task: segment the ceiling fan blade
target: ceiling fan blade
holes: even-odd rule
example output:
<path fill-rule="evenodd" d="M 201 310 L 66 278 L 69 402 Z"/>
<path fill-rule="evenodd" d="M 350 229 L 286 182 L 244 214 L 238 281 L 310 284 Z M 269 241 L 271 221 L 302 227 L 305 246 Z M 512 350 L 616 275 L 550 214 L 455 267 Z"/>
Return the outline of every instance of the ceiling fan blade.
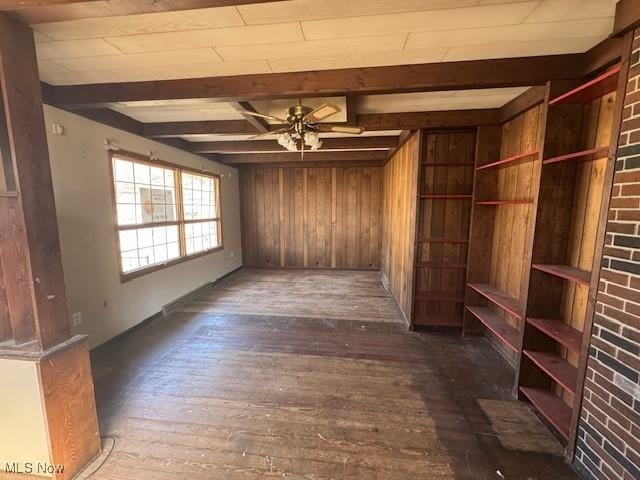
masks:
<path fill-rule="evenodd" d="M 364 133 L 365 129 L 361 127 L 355 127 L 332 125 L 323 125 L 321 124 L 316 126 L 319 132 L 329 132 L 351 134 L 359 134 Z"/>
<path fill-rule="evenodd" d="M 311 123 L 315 123 L 320 121 L 324 119 L 341 111 L 341 109 L 333 104 L 325 103 L 311 112 L 307 114 L 304 118 L 305 121 Z"/>
<path fill-rule="evenodd" d="M 248 115 L 267 119 L 272 120 L 278 123 L 282 124 L 286 123 L 286 121 L 282 119 L 272 116 L 246 110 L 242 110 L 238 112 L 242 114 L 243 115 Z"/>
<path fill-rule="evenodd" d="M 288 128 L 284 128 L 274 131 L 270 131 L 263 133 L 251 137 L 250 136 L 248 140 L 252 140 L 257 139 L 268 136 L 275 135 L 288 131 Z"/>

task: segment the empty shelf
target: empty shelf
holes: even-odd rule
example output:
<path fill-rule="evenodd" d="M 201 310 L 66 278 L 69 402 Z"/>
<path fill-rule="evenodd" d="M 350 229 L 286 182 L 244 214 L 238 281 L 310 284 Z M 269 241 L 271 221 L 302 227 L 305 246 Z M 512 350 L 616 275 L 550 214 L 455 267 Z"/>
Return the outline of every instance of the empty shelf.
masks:
<path fill-rule="evenodd" d="M 518 351 L 519 335 L 519 331 L 508 324 L 488 307 L 466 306 L 467 310 L 471 313 L 488 329 L 502 341 L 511 349 L 516 352 Z"/>
<path fill-rule="evenodd" d="M 442 301 L 449 302 L 464 303 L 464 293 L 455 291 L 418 291 L 415 295 L 416 300 Z"/>
<path fill-rule="evenodd" d="M 549 105 L 553 105 L 563 103 L 586 103 L 613 91 L 617 90 L 618 78 L 618 74 L 620 70 L 620 65 L 612 68 L 595 78 L 549 101 Z"/>
<path fill-rule="evenodd" d="M 416 265 L 416 268 L 420 268 L 443 269 L 466 269 L 468 265 L 461 263 L 450 263 L 428 262 L 421 262 Z"/>
<path fill-rule="evenodd" d="M 520 300 L 509 296 L 488 284 L 483 284 L 469 283 L 468 286 L 486 298 L 493 303 L 514 316 L 519 319 L 522 319 Z"/>
<path fill-rule="evenodd" d="M 516 199 L 512 200 L 489 200 L 475 201 L 474 203 L 477 205 L 506 205 L 527 204 L 531 204 L 533 200 L 527 199 Z"/>
<path fill-rule="evenodd" d="M 543 160 L 543 164 L 551 164 L 561 162 L 574 160 L 579 159 L 586 157 L 592 157 L 585 160 L 591 160 L 601 158 L 608 155 L 609 147 L 598 147 L 600 148 L 595 148 L 571 153 L 563 155 L 553 157 Z"/>
<path fill-rule="evenodd" d="M 572 410 L 564 401 L 551 392 L 546 390 L 526 387 L 520 387 L 520 390 L 536 408 L 566 440 L 569 436 L 569 428 L 571 420 Z"/>
<path fill-rule="evenodd" d="M 427 194 L 423 195 L 419 195 L 421 199 L 471 199 L 473 195 L 461 194 Z"/>
<path fill-rule="evenodd" d="M 578 372 L 576 367 L 572 365 L 555 353 L 547 352 L 540 352 L 524 350 L 524 354 L 530 359 L 542 370 L 558 384 L 563 388 L 573 394 L 575 393 Z"/>
<path fill-rule="evenodd" d="M 418 243 L 440 243 L 461 244 L 468 244 L 470 240 L 466 239 L 455 239 L 449 238 L 431 237 L 426 238 L 422 238 L 418 239 Z"/>
<path fill-rule="evenodd" d="M 475 168 L 478 170 L 482 170 L 489 169 L 505 165 L 525 158 L 531 156 L 536 155 L 540 152 L 536 151 L 531 151 L 515 155 L 493 162 L 482 165 Z"/>
<path fill-rule="evenodd" d="M 571 327 L 558 319 L 531 318 L 527 318 L 527 323 L 533 326 L 565 347 L 577 353 L 581 351 L 582 335 L 583 333 Z"/>
<path fill-rule="evenodd" d="M 579 284 L 588 286 L 590 284 L 591 272 L 579 269 L 574 267 L 562 265 L 533 264 L 532 268 Z"/>

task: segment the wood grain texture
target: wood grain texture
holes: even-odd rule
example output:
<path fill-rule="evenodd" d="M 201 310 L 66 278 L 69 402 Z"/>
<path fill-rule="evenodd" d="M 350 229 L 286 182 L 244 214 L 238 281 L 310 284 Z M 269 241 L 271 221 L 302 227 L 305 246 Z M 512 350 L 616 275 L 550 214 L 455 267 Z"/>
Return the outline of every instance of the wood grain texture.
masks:
<path fill-rule="evenodd" d="M 369 269 L 378 269 L 380 265 L 381 228 L 380 223 L 382 195 L 382 167 L 286 168 L 245 167 L 240 170 L 244 265 L 251 266 Z"/>
<path fill-rule="evenodd" d="M 19 342 L 36 340 L 42 350 L 68 339 L 70 334 L 58 233 L 39 78 L 32 29 L 0 12 L 0 74 L 2 81 L 7 130 L 11 145 L 13 176 L 19 196 L 3 199 L 0 225 L 2 241 L 3 275 L 14 326 L 13 332 Z M 4 259 L 6 247 L 10 247 L 10 261 Z M 31 326 L 16 327 L 16 323 L 31 322 Z M 13 310 L 19 311 L 13 319 Z"/>
<path fill-rule="evenodd" d="M 529 280 L 530 255 L 535 217 L 535 199 L 537 195 L 541 162 L 540 155 L 534 155 L 521 161 L 503 164 L 495 169 L 477 170 L 476 175 L 474 201 L 526 199 L 528 203 L 514 203 L 498 205 L 474 205 L 472 224 L 468 281 L 472 283 L 488 284 L 519 305 L 524 304 L 526 288 Z M 540 130 L 544 124 L 544 110 L 542 105 L 537 105 L 513 117 L 499 128 L 480 129 L 478 137 L 477 162 L 479 166 L 526 152 L 540 150 L 541 135 Z M 518 311 L 519 315 L 514 315 L 490 302 L 489 306 L 507 325 L 521 333 L 523 321 L 522 312 Z M 519 356 L 512 349 L 506 348 L 500 340 L 494 338 L 496 347 L 515 365 Z M 477 319 L 465 313 L 465 333 L 479 332 L 481 328 Z M 466 305 L 482 305 L 486 303 L 477 292 L 467 288 Z"/>
<path fill-rule="evenodd" d="M 359 68 L 306 72 L 279 73 L 203 78 L 51 87 L 49 99 L 53 105 L 68 107 L 97 106 L 117 102 L 148 101 L 178 99 L 209 98 L 224 101 L 327 96 L 336 96 L 350 94 L 370 94 L 401 93 L 541 85 L 551 79 L 562 80 L 579 78 L 582 65 L 582 55 L 578 54 L 558 55 L 439 63 Z"/>
<path fill-rule="evenodd" d="M 532 284 L 528 291 L 527 316 L 552 319 L 587 338 L 590 334 L 590 323 L 588 316 L 593 314 L 593 303 L 599 282 L 592 278 L 592 269 L 598 268 L 602 250 L 604 222 L 603 197 L 608 194 L 614 161 L 607 157 L 607 147 L 616 140 L 612 134 L 616 105 L 617 91 L 583 104 L 556 104 L 549 108 L 545 146 L 545 158 L 568 156 L 573 152 L 595 149 L 599 154 L 590 156 L 584 162 L 579 159 L 547 164 L 543 166 L 532 261 L 543 266 L 531 273 Z M 574 398 L 575 385 L 568 389 L 556 376 L 530 361 L 521 361 L 519 386 L 536 388 L 551 392 L 561 399 L 570 413 L 580 409 Z M 572 372 L 585 362 L 586 349 L 569 349 L 530 325 L 524 331 L 523 348 L 554 353 L 558 358 L 558 362 Z M 581 283 L 567 280 L 568 275 L 552 276 L 547 273 L 550 265 L 559 265 L 562 271 L 581 272 Z M 577 413 L 562 418 L 567 422 L 556 426 L 565 436 L 576 429 Z M 589 343 L 583 338 L 582 343 Z"/>
<path fill-rule="evenodd" d="M 539 478 L 575 480 L 575 475 L 558 457 L 505 449 L 495 435 L 476 398 L 507 400 L 511 375 L 496 353 L 482 341 L 434 334 L 408 334 L 396 307 L 393 322 L 377 323 L 365 321 L 378 315 L 380 302 L 396 304 L 373 272 L 286 270 L 287 283 L 279 283 L 282 270 L 240 270 L 211 290 L 213 312 L 207 314 L 193 312 L 197 300 L 161 320 L 152 323 L 95 355 L 95 370 L 103 372 L 96 385 L 103 434 L 118 437 L 114 451 L 91 480 L 120 480 L 134 476 L 139 480 L 166 480 L 185 477 L 191 480 L 263 480 L 268 478 L 376 480 L 457 479 L 475 480 L 496 478 L 498 468 L 507 479 L 526 479 L 534 470 Z M 514 420 L 510 432 L 522 432 L 513 442 L 532 446 L 531 429 Z M 257 306 L 242 292 L 259 288 L 263 302 Z M 289 304 L 297 304 L 298 315 L 284 317 L 271 314 L 281 308 L 290 311 Z M 231 303 L 240 309 L 234 313 L 222 310 Z M 341 285 L 355 289 L 341 293 Z M 248 307 L 253 314 L 241 314 Z"/>
<path fill-rule="evenodd" d="M 439 194 L 471 194 L 473 189 L 475 144 L 476 134 L 474 130 L 469 132 L 437 133 L 424 132 L 423 149 L 421 163 L 419 191 L 420 195 Z M 464 292 L 466 275 L 467 243 L 447 243 L 417 242 L 416 265 L 427 263 L 446 264 L 460 264 L 463 268 L 429 268 L 428 266 L 417 268 L 415 290 L 421 292 L 431 291 Z M 468 239 L 472 201 L 468 199 L 421 199 L 418 205 L 418 239 L 433 238 Z M 416 301 L 413 320 L 416 325 L 438 325 L 443 323 L 447 326 L 462 326 L 463 304 L 439 301 Z"/>
<path fill-rule="evenodd" d="M 382 258 L 381 271 L 385 282 L 400 306 L 408 325 L 411 324 L 413 305 L 414 260 L 416 247 L 418 187 L 418 177 L 421 157 L 422 131 L 417 131 L 398 149 L 384 167 L 384 192 L 382 214 Z"/>
<path fill-rule="evenodd" d="M 64 465 L 64 473 L 54 475 L 55 479 L 66 480 L 72 478 L 100 453 L 100 438 L 95 403 L 95 396 L 87 343 L 85 339 L 42 360 L 38 366 L 51 455 L 51 462 L 56 465 Z"/>

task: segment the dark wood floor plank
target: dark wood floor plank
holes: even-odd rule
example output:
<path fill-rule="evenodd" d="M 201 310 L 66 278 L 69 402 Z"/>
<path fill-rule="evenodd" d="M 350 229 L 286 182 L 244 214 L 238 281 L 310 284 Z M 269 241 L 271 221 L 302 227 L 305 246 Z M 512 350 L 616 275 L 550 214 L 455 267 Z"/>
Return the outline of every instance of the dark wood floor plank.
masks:
<path fill-rule="evenodd" d="M 309 272 L 298 270 L 246 270 L 239 271 L 175 312 L 96 352 L 93 359 L 102 434 L 116 437 L 115 450 L 93 478 L 97 480 L 144 480 L 187 479 L 263 480 L 267 479 L 331 480 L 495 479 L 497 469 L 508 479 L 576 479 L 559 457 L 507 450 L 497 441 L 491 424 L 477 403 L 478 398 L 510 400 L 511 371 L 484 340 L 434 333 L 408 333 L 391 298 L 375 272 Z"/>

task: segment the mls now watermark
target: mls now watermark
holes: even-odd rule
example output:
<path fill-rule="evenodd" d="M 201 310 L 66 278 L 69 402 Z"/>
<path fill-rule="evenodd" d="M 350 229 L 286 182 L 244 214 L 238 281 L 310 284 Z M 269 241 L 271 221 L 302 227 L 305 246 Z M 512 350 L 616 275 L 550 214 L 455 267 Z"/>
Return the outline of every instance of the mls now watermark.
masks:
<path fill-rule="evenodd" d="M 26 474 L 47 475 L 60 474 L 64 473 L 64 465 L 58 465 L 45 462 L 6 462 L 4 468 L 6 474 Z"/>

